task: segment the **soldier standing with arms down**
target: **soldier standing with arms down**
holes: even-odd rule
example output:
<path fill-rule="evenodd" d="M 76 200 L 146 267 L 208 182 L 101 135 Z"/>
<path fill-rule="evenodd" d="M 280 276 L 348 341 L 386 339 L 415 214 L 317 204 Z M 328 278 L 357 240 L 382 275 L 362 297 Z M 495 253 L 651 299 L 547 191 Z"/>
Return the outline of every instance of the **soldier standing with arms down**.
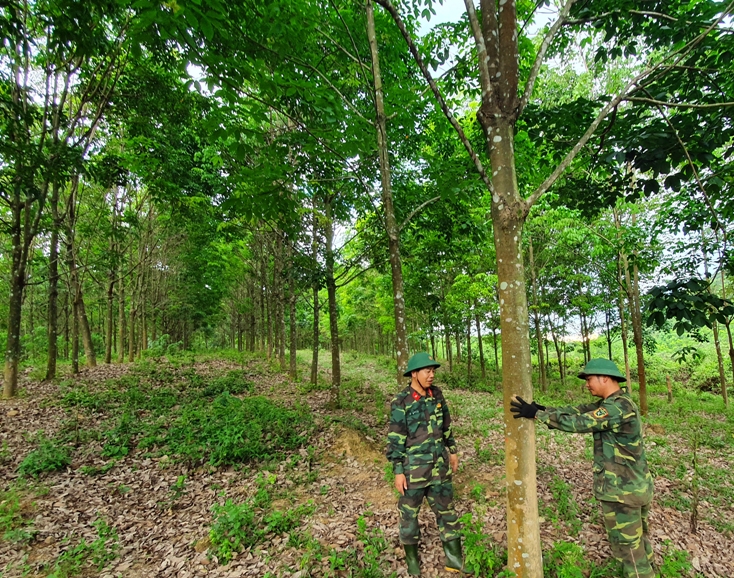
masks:
<path fill-rule="evenodd" d="M 453 495 L 452 474 L 458 470 L 457 447 L 451 431 L 451 418 L 446 401 L 440 389 L 432 385 L 436 369 L 441 366 L 426 353 L 417 353 L 410 358 L 405 376 L 411 378 L 411 384 L 396 395 L 392 402 L 388 437 L 387 458 L 392 463 L 396 488 L 400 494 L 398 505 L 400 516 L 399 538 L 404 547 L 409 576 L 420 576 L 420 564 L 418 556 L 418 545 L 420 537 L 418 515 L 424 496 L 435 514 L 446 557 L 446 571 L 463 572 L 463 563 L 459 522 L 453 507 Z"/>
<path fill-rule="evenodd" d="M 546 424 L 549 428 L 578 433 L 592 433 L 594 438 L 594 495 L 601 505 L 613 556 L 623 564 L 625 578 L 656 578 L 652 568 L 653 552 L 648 536 L 647 520 L 653 493 L 653 482 L 648 467 L 642 439 L 642 428 L 638 409 L 626 389 L 622 389 L 619 384 L 627 380 L 614 363 L 606 359 L 597 358 L 589 361 L 578 377 L 585 380 L 588 391 L 602 400 L 593 403 L 555 408 L 526 402 L 518 396 L 511 401 L 511 410 L 516 418 L 535 419 Z"/>

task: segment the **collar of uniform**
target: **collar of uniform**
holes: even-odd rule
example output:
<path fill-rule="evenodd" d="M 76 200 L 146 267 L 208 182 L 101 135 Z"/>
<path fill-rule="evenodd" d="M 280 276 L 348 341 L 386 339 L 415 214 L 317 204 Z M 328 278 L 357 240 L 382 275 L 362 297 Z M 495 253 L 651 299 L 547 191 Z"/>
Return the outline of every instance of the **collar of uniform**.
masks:
<path fill-rule="evenodd" d="M 623 394 L 627 394 L 628 392 L 626 387 L 619 387 L 621 388 L 611 394 L 606 398 L 604 399 L 608 399 L 616 397 Z"/>
<path fill-rule="evenodd" d="M 420 395 L 416 390 L 411 387 L 410 386 L 411 394 L 414 400 L 419 401 L 423 396 Z M 433 397 L 433 393 L 431 388 L 426 388 L 426 394 L 428 394 L 424 397 Z"/>

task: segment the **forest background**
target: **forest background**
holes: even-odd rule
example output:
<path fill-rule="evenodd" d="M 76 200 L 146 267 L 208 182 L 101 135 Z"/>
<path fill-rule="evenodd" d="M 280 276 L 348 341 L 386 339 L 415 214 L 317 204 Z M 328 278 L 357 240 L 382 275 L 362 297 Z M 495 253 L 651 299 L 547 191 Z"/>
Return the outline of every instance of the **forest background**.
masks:
<path fill-rule="evenodd" d="M 8 2 L 2 6 L 0 61 L 0 196 L 2 203 L 0 318 L 5 355 L 4 397 L 12 402 L 42 380 L 37 401 L 56 398 L 45 387 L 71 388 L 83 367 L 178 359 L 184 354 L 229 349 L 273 361 L 306 391 L 327 393 L 322 407 L 337 413 L 349 405 L 349 373 L 342 374 L 343 354 L 392 357 L 400 375 L 410 353 L 427 349 L 445 364 L 441 380 L 450 389 L 497 399 L 506 435 L 505 466 L 508 564 L 520 576 L 542 576 L 541 525 L 537 500 L 535 430 L 512 421 L 506 407 L 511 396 L 575 396 L 575 372 L 592 356 L 611 357 L 625 370 L 643 415 L 649 417 L 656 400 L 678 400 L 686 464 L 679 473 L 689 502 L 670 506 L 687 512 L 693 530 L 698 522 L 699 446 L 731 452 L 732 420 L 726 389 L 734 377 L 729 238 L 731 227 L 731 5 L 724 2 L 654 2 L 641 9 L 635 2 L 481 2 L 478 13 L 470 1 L 455 20 L 431 26 L 432 0 L 401 2 L 271 2 L 267 3 L 76 1 Z M 731 481 L 716 485 L 714 532 L 731 534 Z M 30 424 L 4 428 L 7 443 L 25 431 L 28 450 L 71 443 L 62 436 L 53 441 Z M 24 456 L 7 445 L 8 462 L 16 472 Z M 398 387 L 394 379 L 377 388 L 377 401 Z M 135 448 L 138 432 L 120 447 Z"/>

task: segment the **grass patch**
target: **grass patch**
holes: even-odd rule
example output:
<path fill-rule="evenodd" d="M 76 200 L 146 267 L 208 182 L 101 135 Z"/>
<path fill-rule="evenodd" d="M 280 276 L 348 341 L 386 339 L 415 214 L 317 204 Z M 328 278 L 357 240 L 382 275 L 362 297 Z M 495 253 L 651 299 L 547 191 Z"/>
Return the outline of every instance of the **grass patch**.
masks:
<path fill-rule="evenodd" d="M 282 535 L 290 532 L 299 527 L 303 518 L 314 511 L 313 504 L 308 503 L 286 511 L 270 510 L 273 488 L 277 478 L 273 475 L 259 475 L 257 481 L 258 489 L 254 496 L 240 504 L 228 499 L 224 505 L 215 504 L 212 508 L 213 516 L 213 524 L 208 536 L 211 542 L 210 555 L 215 556 L 220 564 L 228 564 L 235 554 L 259 544 L 269 535 Z"/>
<path fill-rule="evenodd" d="M 313 416 L 305 406 L 287 407 L 262 397 L 235 397 L 252 392 L 254 387 L 245 370 L 233 370 L 222 376 L 210 378 L 199 375 L 192 367 L 159 365 L 145 361 L 135 365 L 134 373 L 106 383 L 104 389 L 98 390 L 82 387 L 67 391 L 62 397 L 61 404 L 70 410 L 83 409 L 90 413 L 104 413 L 110 416 L 100 428 L 99 436 L 103 444 L 101 457 L 115 459 L 123 458 L 136 448 L 191 462 L 207 462 L 215 466 L 281 458 L 286 452 L 300 448 L 310 437 L 314 428 Z M 104 472 L 105 466 L 83 472 L 91 475 Z"/>
<path fill-rule="evenodd" d="M 71 453 L 68 447 L 58 441 L 50 439 L 41 434 L 38 439 L 39 441 L 38 447 L 27 455 L 18 467 L 18 471 L 22 476 L 37 478 L 42 474 L 53 471 L 65 469 L 71 462 Z"/>
<path fill-rule="evenodd" d="M 13 542 L 29 542 L 34 536 L 36 532 L 32 528 L 32 521 L 24 517 L 24 508 L 22 497 L 15 488 L 11 487 L 9 490 L 0 492 L 0 534 L 4 541 Z"/>
<path fill-rule="evenodd" d="M 97 539 L 90 543 L 83 540 L 78 544 L 63 552 L 49 569 L 48 578 L 65 578 L 82 574 L 89 567 L 96 567 L 99 572 L 118 556 L 119 548 L 118 537 L 116 529 L 108 525 L 103 519 L 99 518 L 94 523 L 98 535 Z"/>

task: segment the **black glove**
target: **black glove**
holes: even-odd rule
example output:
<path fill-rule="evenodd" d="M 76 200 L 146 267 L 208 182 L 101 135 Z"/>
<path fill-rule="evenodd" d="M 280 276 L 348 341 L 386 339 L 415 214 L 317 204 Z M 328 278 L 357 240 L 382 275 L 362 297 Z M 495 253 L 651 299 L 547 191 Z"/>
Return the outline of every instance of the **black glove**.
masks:
<path fill-rule="evenodd" d="M 530 403 L 525 402 L 521 397 L 517 396 L 516 399 L 511 400 L 510 406 L 510 410 L 513 414 L 514 419 L 523 418 L 534 419 L 537 411 L 546 409 L 546 406 L 539 405 L 534 402 Z"/>

